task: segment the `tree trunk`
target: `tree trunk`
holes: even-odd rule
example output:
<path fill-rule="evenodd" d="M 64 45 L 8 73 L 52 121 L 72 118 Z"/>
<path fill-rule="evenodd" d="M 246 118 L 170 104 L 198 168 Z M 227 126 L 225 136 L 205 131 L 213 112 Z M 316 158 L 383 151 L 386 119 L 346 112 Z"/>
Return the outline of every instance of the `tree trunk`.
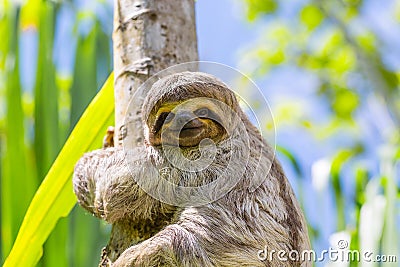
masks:
<path fill-rule="evenodd" d="M 180 63 L 198 60 L 194 5 L 194 0 L 170 0 L 166 1 L 148 0 L 115 0 L 114 15 L 114 26 L 113 39 L 114 43 L 115 101 L 115 146 L 122 146 L 122 141 L 138 145 L 143 142 L 143 131 L 140 111 L 141 107 L 129 107 L 133 110 L 127 110 L 130 99 L 141 84 L 152 75 L 170 66 Z M 151 236 L 143 236 L 142 229 L 151 227 L 154 233 L 158 232 L 165 225 L 147 225 L 145 221 L 140 225 L 135 225 L 127 219 L 113 224 L 110 240 L 107 248 L 103 256 L 108 261 L 114 262 L 123 251 L 130 246 Z M 136 96 L 142 98 L 143 96 Z"/>

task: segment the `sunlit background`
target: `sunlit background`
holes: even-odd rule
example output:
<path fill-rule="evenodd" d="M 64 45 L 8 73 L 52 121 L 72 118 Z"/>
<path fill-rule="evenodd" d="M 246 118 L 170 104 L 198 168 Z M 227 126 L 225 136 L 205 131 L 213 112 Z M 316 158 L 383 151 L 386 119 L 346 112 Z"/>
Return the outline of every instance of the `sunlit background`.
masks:
<path fill-rule="evenodd" d="M 277 154 L 305 211 L 313 248 L 318 252 L 335 246 L 340 239 L 348 241 L 351 249 L 367 251 L 383 255 L 397 255 L 397 263 L 386 263 L 381 266 L 399 266 L 400 258 L 400 173 L 400 130 L 400 1 L 390 0 L 241 0 L 198 0 L 195 5 L 200 59 L 223 63 L 236 68 L 253 79 L 263 92 L 271 107 L 275 119 Z M 35 192 L 84 109 L 112 71 L 112 1 L 101 0 L 15 1 L 0 0 L 0 83 L 1 257 L 2 263 L 10 251 L 27 208 Z M 60 220 L 44 247 L 44 254 L 38 266 L 97 266 L 101 249 L 108 241 L 110 227 L 76 206 L 68 217 Z M 330 263 L 326 261 L 316 266 L 380 266 L 379 263 Z M 267 122 L 261 122 L 261 127 L 267 127 Z"/>

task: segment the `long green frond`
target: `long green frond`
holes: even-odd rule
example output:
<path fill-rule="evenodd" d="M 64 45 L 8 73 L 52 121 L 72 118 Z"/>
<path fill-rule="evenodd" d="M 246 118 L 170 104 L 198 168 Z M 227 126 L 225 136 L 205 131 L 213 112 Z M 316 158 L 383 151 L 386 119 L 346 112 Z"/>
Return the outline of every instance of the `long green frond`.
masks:
<path fill-rule="evenodd" d="M 102 134 L 108 125 L 112 124 L 113 120 L 114 103 L 113 88 L 113 74 L 108 79 L 101 90 L 91 103 L 79 121 L 45 178 L 35 195 L 28 209 L 14 245 L 8 257 L 5 262 L 4 267 L 19 266 L 34 266 L 39 260 L 42 254 L 42 246 L 60 218 L 67 216 L 77 201 L 72 188 L 72 178 L 73 168 L 75 164 L 84 152 L 100 146 Z"/>

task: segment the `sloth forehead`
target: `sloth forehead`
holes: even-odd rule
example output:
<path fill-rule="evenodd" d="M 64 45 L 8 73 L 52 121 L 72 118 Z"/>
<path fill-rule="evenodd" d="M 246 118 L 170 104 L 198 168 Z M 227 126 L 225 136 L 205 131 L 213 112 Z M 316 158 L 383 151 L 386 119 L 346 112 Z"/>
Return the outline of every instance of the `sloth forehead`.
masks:
<path fill-rule="evenodd" d="M 211 100 L 213 99 L 203 98 L 194 98 L 182 101 L 177 101 L 169 102 L 162 104 L 158 110 L 157 109 L 157 114 L 165 112 L 177 112 L 180 110 L 189 110 L 194 111 L 200 108 L 207 108 L 211 110 L 217 111 L 219 108 L 219 101 Z"/>

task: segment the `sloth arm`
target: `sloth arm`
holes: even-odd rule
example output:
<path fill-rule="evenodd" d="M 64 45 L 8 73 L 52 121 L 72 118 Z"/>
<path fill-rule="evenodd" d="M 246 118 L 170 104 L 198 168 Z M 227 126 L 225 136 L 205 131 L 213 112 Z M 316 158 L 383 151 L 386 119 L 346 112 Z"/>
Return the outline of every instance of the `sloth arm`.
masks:
<path fill-rule="evenodd" d="M 243 236 L 238 232 L 231 233 L 237 225 L 226 227 L 220 214 L 220 208 L 211 204 L 204 207 L 199 208 L 185 208 L 177 222 L 166 227 L 154 236 L 125 250 L 112 265 L 113 267 L 138 266 L 144 267 L 159 266 L 171 267 L 174 266 L 184 267 L 201 266 L 209 267 L 214 266 L 223 267 L 256 267 L 266 266 L 266 263 L 259 260 L 257 256 L 260 244 L 249 236 Z M 282 266 L 288 267 L 291 265 L 283 265 Z"/>
<path fill-rule="evenodd" d="M 116 148 L 112 147 L 110 148 L 97 150 L 84 154 L 77 163 L 74 170 L 73 181 L 74 190 L 80 205 L 94 215 L 110 223 L 112 223 L 122 218 L 133 215 L 133 213 L 140 213 L 140 210 L 145 208 L 143 204 L 146 204 L 146 208 L 151 208 L 152 203 L 148 196 L 139 188 L 133 176 L 139 173 L 142 175 L 145 173 L 137 171 L 138 169 L 132 168 L 135 163 L 127 165 L 126 154 L 123 148 Z M 130 156 L 130 160 L 142 162 L 146 159 L 146 151 L 144 147 L 134 149 L 130 155 L 134 155 L 136 159 Z"/>
<path fill-rule="evenodd" d="M 144 241 L 125 250 L 112 265 L 114 267 L 141 266 L 141 267 L 164 266 L 168 267 L 177 266 L 182 267 L 199 266 L 210 267 L 215 266 L 208 256 L 204 248 L 197 242 L 197 237 L 179 224 L 173 224 L 166 227 L 154 236 Z"/>
<path fill-rule="evenodd" d="M 94 215 L 111 223 L 130 216 L 137 216 L 137 212 L 141 212 L 140 217 L 150 216 L 154 216 L 154 208 L 158 211 L 168 210 L 166 206 L 155 200 L 140 189 L 133 178 L 134 175 L 144 175 L 149 173 L 140 168 L 135 168 L 135 163 L 129 167 L 126 163 L 126 155 L 122 148 L 106 148 L 86 153 L 78 162 L 75 167 L 73 179 L 74 190 L 78 198 L 79 204 Z M 169 225 L 152 237 L 125 250 L 112 266 L 206 266 L 214 266 L 209 259 L 205 251 L 197 242 L 198 234 L 188 231 L 186 227 L 177 223 Z M 143 165 L 148 162 L 145 148 L 137 148 L 131 153 L 138 156 L 136 160 L 129 156 L 129 162 L 137 161 L 137 165 Z"/>

